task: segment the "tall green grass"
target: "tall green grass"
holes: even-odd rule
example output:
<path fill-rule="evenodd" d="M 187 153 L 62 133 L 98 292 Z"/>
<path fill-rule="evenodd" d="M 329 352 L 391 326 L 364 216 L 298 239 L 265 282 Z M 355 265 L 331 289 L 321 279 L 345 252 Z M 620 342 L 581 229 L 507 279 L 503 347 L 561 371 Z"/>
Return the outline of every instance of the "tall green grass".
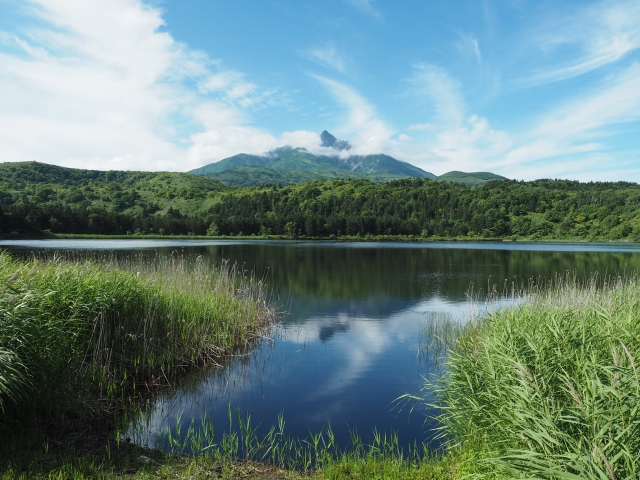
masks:
<path fill-rule="evenodd" d="M 472 445 L 478 453 L 474 461 L 490 465 L 495 473 L 518 478 L 609 479 L 631 479 L 640 477 L 640 379 L 637 362 L 640 357 L 640 283 L 637 278 L 615 278 L 600 282 L 594 277 L 583 283 L 568 275 L 541 289 L 536 289 L 520 304 L 490 311 L 483 320 L 470 324 L 459 337 L 448 358 L 448 371 L 442 379 L 427 383 L 427 389 L 438 396 L 443 433 L 459 445 Z"/>
<path fill-rule="evenodd" d="M 130 259 L 82 260 L 71 261 L 62 257 L 36 258 L 17 260 L 5 253 L 0 253 L 0 404 L 6 421 L 21 413 L 38 413 L 59 421 L 70 413 L 85 408 L 108 409 L 111 402 L 150 391 L 159 384 L 168 383 L 177 372 L 195 365 L 223 361 L 225 356 L 233 355 L 259 337 L 275 318 L 275 312 L 266 301 L 264 284 L 247 277 L 235 267 L 225 264 L 213 268 L 200 257 L 191 262 L 177 255 Z"/>

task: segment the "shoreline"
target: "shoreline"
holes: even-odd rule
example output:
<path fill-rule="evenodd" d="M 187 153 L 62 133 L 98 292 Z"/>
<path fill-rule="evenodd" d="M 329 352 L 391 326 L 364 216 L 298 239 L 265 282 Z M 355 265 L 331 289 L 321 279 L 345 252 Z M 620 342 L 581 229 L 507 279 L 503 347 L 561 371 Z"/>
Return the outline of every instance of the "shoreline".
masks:
<path fill-rule="evenodd" d="M 613 240 L 609 239 L 561 238 L 520 238 L 503 237 L 499 238 L 481 237 L 428 237 L 397 235 L 356 236 L 306 237 L 305 236 L 291 237 L 283 235 L 221 236 L 191 235 L 156 235 L 152 234 L 144 235 L 139 234 L 133 235 L 72 234 L 53 234 L 40 236 L 26 235 L 20 235 L 14 236 L 0 235 L 0 241 L 19 240 L 80 240 L 84 239 L 91 240 L 205 240 L 216 241 L 223 240 L 227 241 L 242 240 L 265 240 L 323 242 L 360 242 L 437 243 L 453 242 L 458 243 L 556 243 L 560 244 L 573 243 L 596 244 L 596 243 L 625 244 L 640 243 L 622 239 Z"/>

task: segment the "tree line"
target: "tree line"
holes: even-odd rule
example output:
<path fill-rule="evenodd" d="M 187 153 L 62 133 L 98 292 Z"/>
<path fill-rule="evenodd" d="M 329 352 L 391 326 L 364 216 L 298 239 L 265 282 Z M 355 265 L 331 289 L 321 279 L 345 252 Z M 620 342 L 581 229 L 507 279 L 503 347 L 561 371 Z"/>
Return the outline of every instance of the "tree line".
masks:
<path fill-rule="evenodd" d="M 284 187 L 272 185 L 247 188 L 228 188 L 216 182 L 186 174 L 149 174 L 117 172 L 109 176 L 86 178 L 79 176 L 64 180 L 49 177 L 6 180 L 0 185 L 0 232 L 4 235 L 40 235 L 48 233 L 91 234 L 132 234 L 235 236 L 272 235 L 293 238 L 319 238 L 401 236 L 417 238 L 520 238 L 539 239 L 640 240 L 640 186 L 634 183 L 581 182 L 561 180 L 513 181 L 492 181 L 481 187 L 467 187 L 461 184 L 420 179 L 406 179 L 380 183 L 357 179 L 315 181 Z"/>

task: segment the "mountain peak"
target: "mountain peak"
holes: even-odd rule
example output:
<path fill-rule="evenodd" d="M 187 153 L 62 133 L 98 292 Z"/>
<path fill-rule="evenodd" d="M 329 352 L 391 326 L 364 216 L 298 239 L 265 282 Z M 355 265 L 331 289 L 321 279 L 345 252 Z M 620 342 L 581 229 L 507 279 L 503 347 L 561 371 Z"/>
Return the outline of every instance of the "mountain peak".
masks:
<path fill-rule="evenodd" d="M 343 150 L 347 150 L 351 148 L 349 141 L 340 140 L 331 134 L 325 129 L 320 135 L 321 141 L 322 141 L 321 146 L 327 147 L 331 147 L 339 151 Z"/>

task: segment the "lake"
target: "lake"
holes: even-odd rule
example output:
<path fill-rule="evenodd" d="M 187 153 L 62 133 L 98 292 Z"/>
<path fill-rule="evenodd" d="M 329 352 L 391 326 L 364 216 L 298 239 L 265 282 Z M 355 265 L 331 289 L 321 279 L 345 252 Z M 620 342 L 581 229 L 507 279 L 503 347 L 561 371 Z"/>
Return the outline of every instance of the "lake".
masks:
<path fill-rule="evenodd" d="M 224 366 L 196 372 L 154 398 L 146 419 L 139 420 L 137 442 L 150 443 L 168 427 L 175 427 L 177 419 L 186 427 L 194 417 L 197 425 L 204 413 L 213 421 L 219 434 L 228 426 L 228 406 L 252 417 L 253 426 L 260 424 L 258 435 L 277 423 L 279 413 L 283 413 L 288 434 L 302 438 L 331 424 L 339 445 L 347 445 L 351 431 L 356 431 L 366 440 L 374 429 L 398 434 L 401 445 L 432 441 L 434 422 L 426 419 L 435 413 L 420 403 L 412 413 L 394 407 L 394 400 L 406 393 L 418 393 L 425 376 L 441 374 L 443 367 L 425 347 L 428 320 L 441 319 L 464 323 L 471 316 L 468 294 L 497 286 L 497 290 L 537 278 L 550 278 L 568 271 L 584 278 L 593 274 L 631 274 L 640 268 L 640 245 L 627 243 L 473 243 L 451 242 L 425 243 L 354 243 L 285 241 L 88 240 L 0 241 L 0 248 L 26 253 L 40 249 L 125 254 L 169 254 L 176 251 L 185 256 L 201 255 L 216 263 L 224 259 L 234 262 L 267 282 L 273 300 L 285 314 L 281 325 L 252 351 Z"/>

